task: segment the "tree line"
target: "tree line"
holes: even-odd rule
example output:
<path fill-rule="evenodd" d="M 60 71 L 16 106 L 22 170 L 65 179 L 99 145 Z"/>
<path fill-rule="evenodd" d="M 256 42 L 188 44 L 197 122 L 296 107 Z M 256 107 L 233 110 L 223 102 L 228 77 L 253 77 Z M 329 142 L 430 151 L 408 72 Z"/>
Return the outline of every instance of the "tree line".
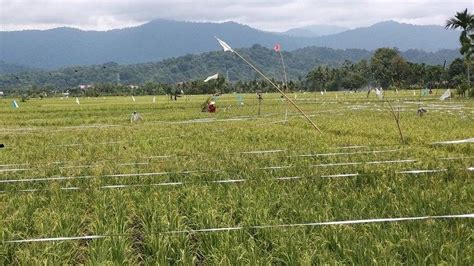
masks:
<path fill-rule="evenodd" d="M 282 80 L 272 80 L 287 91 L 325 91 L 348 90 L 358 90 L 363 88 L 380 86 L 385 89 L 455 88 L 459 94 L 464 94 L 469 87 L 466 74 L 468 66 L 464 58 L 458 58 L 448 65 L 431 65 L 412 63 L 405 60 L 397 49 L 381 48 L 376 50 L 369 60 L 363 59 L 356 63 L 347 60 L 337 67 L 322 65 L 315 67 L 304 76 L 292 79 L 285 85 Z M 72 96 L 87 96 L 92 97 L 110 95 L 175 95 L 183 93 L 188 94 L 208 94 L 238 92 L 270 92 L 274 90 L 266 81 L 259 79 L 256 75 L 250 80 L 229 81 L 224 73 L 220 73 L 218 79 L 206 82 L 202 79 L 195 79 L 183 82 L 159 82 L 149 81 L 139 86 L 133 86 L 122 84 L 117 80 L 95 84 L 87 88 L 81 88 L 76 86 L 61 90 L 56 89 L 55 86 L 50 85 L 42 87 L 34 85 L 25 89 L 9 90 L 10 94 L 25 95 L 43 97 L 47 95 L 59 95 L 67 91 Z"/>
<path fill-rule="evenodd" d="M 35 87 L 53 87 L 60 90 L 68 89 L 80 85 L 113 83 L 127 85 L 142 85 L 148 82 L 170 84 L 203 79 L 212 74 L 219 73 L 225 76 L 226 80 L 232 83 L 239 81 L 251 81 L 257 76 L 252 69 L 232 54 L 216 51 L 195 55 L 188 55 L 169 59 L 159 62 L 128 65 L 121 65 L 111 62 L 100 65 L 68 67 L 49 71 L 34 70 L 0 75 L 0 86 L 3 90 L 16 89 L 25 89 Z M 364 59 L 369 61 L 375 52 L 366 50 L 354 49 L 339 50 L 321 47 L 309 47 L 289 52 L 287 50 L 282 52 L 287 69 L 289 79 L 300 82 L 314 67 L 321 66 L 336 68 L 341 67 L 347 59 L 355 64 Z M 256 66 L 275 79 L 281 79 L 283 75 L 279 56 L 276 52 L 260 45 L 255 45 L 249 48 L 238 49 L 239 53 L 253 61 Z M 449 65 L 459 54 L 454 50 L 447 50 L 431 53 L 415 50 L 400 52 L 401 56 L 410 62 L 430 65 L 443 64 L 445 59 Z"/>

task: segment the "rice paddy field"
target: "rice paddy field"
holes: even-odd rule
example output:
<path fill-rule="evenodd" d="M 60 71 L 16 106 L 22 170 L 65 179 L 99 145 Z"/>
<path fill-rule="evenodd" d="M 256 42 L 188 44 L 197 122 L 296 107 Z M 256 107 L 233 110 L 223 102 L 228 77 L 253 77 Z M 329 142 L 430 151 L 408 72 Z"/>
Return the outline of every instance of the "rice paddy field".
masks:
<path fill-rule="evenodd" d="M 151 96 L 121 97 L 79 98 L 80 105 L 73 99 L 46 98 L 20 102 L 17 110 L 11 107 L 12 99 L 0 99 L 0 142 L 6 145 L 0 151 L 0 264 L 305 264 L 445 264 L 474 265 L 473 173 L 474 101 L 458 98 L 440 101 L 441 90 L 422 98 L 410 91 L 396 93 L 389 90 L 384 97 L 400 110 L 401 126 L 406 142 L 401 144 L 395 122 L 383 101 L 365 93 L 299 93 L 290 95 L 322 130 L 322 134 L 316 132 L 303 117 L 276 94 L 264 94 L 259 116 L 256 94 L 244 94 L 244 105 L 239 105 L 236 94 L 221 95 L 216 101 L 218 113 L 202 113 L 200 106 L 208 96 L 186 96 L 170 102 L 166 96 Z M 130 123 L 130 115 L 136 110 L 144 119 L 138 123 Z M 419 106 L 429 111 L 422 117 L 416 116 Z M 460 142 L 437 143 L 464 139 Z"/>

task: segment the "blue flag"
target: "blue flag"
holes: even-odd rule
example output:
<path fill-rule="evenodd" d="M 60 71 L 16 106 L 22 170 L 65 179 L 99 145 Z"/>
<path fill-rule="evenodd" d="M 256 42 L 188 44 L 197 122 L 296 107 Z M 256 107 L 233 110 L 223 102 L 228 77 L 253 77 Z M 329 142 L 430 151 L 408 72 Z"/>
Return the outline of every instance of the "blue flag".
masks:
<path fill-rule="evenodd" d="M 421 96 L 425 96 L 429 94 L 429 90 L 428 87 L 425 87 L 422 91 Z"/>
<path fill-rule="evenodd" d="M 243 100 L 243 96 L 241 95 L 237 95 L 236 98 L 237 102 L 239 105 L 243 105 L 244 104 Z"/>

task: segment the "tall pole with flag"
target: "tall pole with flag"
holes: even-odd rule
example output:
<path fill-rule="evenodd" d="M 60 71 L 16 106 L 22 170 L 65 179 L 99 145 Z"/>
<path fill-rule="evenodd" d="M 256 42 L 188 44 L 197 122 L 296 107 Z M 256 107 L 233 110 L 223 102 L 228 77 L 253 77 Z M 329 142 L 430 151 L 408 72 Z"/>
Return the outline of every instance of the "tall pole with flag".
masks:
<path fill-rule="evenodd" d="M 286 71 L 286 69 L 281 51 L 281 45 L 278 43 L 276 43 L 274 47 L 274 51 L 278 53 L 280 57 L 281 62 L 284 75 L 284 92 L 287 92 L 288 88 L 288 79 Z M 286 104 L 285 117 L 285 123 L 287 122 L 288 114 L 288 104 Z"/>
<path fill-rule="evenodd" d="M 283 70 L 284 76 L 284 84 L 286 89 L 287 89 L 288 79 L 285 65 L 281 51 L 281 45 L 278 43 L 276 43 L 274 47 L 275 52 L 277 52 L 279 54 Z"/>
<path fill-rule="evenodd" d="M 291 103 L 308 121 L 318 132 L 322 133 L 320 129 L 318 127 L 301 108 L 286 95 L 281 89 L 281 88 L 266 76 L 258 69 L 246 59 L 243 57 L 237 52 L 231 48 L 228 44 L 216 37 L 217 40 L 222 47 L 224 51 L 229 51 L 235 54 L 247 64 L 251 67 L 268 82 L 279 92 L 287 99 L 287 101 Z"/>

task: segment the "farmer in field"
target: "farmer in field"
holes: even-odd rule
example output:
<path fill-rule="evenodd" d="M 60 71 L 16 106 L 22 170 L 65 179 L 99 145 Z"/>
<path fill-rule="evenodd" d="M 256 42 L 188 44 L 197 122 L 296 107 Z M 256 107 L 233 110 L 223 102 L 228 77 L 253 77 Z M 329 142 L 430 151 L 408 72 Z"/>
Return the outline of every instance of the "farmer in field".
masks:
<path fill-rule="evenodd" d="M 131 117 L 131 123 L 137 122 L 143 120 L 143 118 L 135 111 L 134 111 Z"/>
<path fill-rule="evenodd" d="M 216 106 L 214 101 L 211 101 L 208 106 L 208 112 L 213 113 L 217 112 L 216 111 Z"/>
<path fill-rule="evenodd" d="M 205 101 L 201 106 L 202 110 L 202 112 L 206 112 L 215 113 L 217 111 L 217 107 L 215 101 L 214 102 L 215 96 L 213 97 L 208 97 Z"/>

